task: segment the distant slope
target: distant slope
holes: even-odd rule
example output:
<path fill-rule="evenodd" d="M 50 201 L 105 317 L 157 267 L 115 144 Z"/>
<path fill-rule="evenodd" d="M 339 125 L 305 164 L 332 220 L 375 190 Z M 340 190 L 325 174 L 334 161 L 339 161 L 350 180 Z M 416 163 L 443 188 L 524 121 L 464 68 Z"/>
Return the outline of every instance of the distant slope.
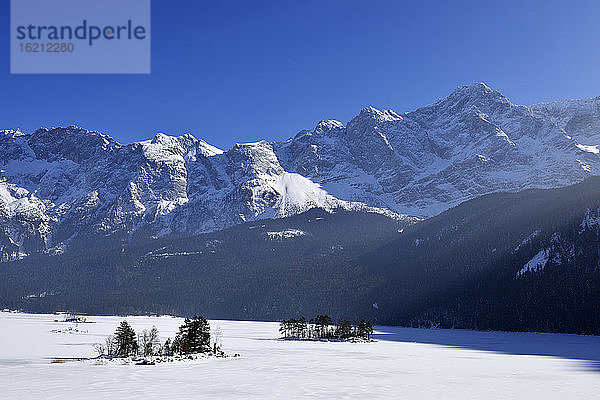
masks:
<path fill-rule="evenodd" d="M 385 283 L 372 289 L 368 297 L 378 303 L 378 309 L 371 314 L 382 322 L 406 325 L 505 330 L 525 330 L 591 333 L 600 334 L 600 178 L 595 177 L 570 187 L 548 190 L 529 190 L 518 193 L 501 193 L 484 196 L 464 203 L 457 207 L 405 230 L 401 237 L 371 252 L 358 263 L 372 272 L 371 279 L 385 279 Z"/>
<path fill-rule="evenodd" d="M 595 98 L 576 100 L 565 100 L 546 103 L 541 103 L 529 107 L 537 117 L 549 119 L 562 129 L 581 144 L 589 146 L 596 146 L 600 145 L 600 96 Z"/>
<path fill-rule="evenodd" d="M 286 218 L 245 223 L 222 231 L 194 236 L 173 235 L 149 240 L 143 232 L 126 244 L 85 238 L 80 242 L 74 242 L 69 252 L 55 256 L 40 255 L 4 264 L 0 270 L 0 308 L 18 308 L 30 311 L 74 310 L 91 313 L 144 313 L 148 312 L 182 314 L 200 313 L 208 317 L 248 319 L 277 319 L 294 314 L 327 312 L 333 315 L 343 315 L 353 312 L 351 306 L 360 300 L 366 290 L 374 285 L 361 268 L 353 265 L 352 260 L 374 248 L 397 237 L 409 224 L 379 214 L 338 210 L 332 213 L 314 209 L 301 214 Z"/>

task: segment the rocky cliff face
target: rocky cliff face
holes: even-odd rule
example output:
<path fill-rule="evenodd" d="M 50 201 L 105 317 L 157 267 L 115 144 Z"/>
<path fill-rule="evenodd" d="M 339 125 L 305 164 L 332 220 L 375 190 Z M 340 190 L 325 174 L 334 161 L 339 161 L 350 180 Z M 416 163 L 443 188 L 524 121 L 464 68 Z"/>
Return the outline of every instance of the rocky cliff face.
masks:
<path fill-rule="evenodd" d="M 382 213 L 399 218 L 389 211 L 337 199 L 327 193 L 315 183 L 299 174 L 285 171 L 274 154 L 272 144 L 265 142 L 237 145 L 226 153 L 190 135 L 175 137 L 158 134 L 151 140 L 123 146 L 105 135 L 72 126 L 67 128 L 43 129 L 27 135 L 17 131 L 0 131 L 0 153 L 2 157 L 0 184 L 0 260 L 7 261 L 40 251 L 61 252 L 78 236 L 87 235 L 102 238 L 116 235 L 123 238 L 143 229 L 149 234 L 158 236 L 174 233 L 199 233 L 217 230 L 245 221 L 267 218 L 285 217 L 313 208 L 359 210 Z"/>
<path fill-rule="evenodd" d="M 586 114 L 590 129 L 582 130 L 572 125 L 577 134 L 568 135 L 553 113 L 540 113 L 537 106 L 531 108 L 512 104 L 505 96 L 481 83 L 459 88 L 446 98 L 418 110 L 400 115 L 390 110 L 382 111 L 367 107 L 345 127 L 337 121 L 322 122 L 313 131 L 300 133 L 294 138 L 274 146 L 284 168 L 305 175 L 322 184 L 323 188 L 336 197 L 358 201 L 391 209 L 397 212 L 422 216 L 431 216 L 473 197 L 496 191 L 516 191 L 528 188 L 544 188 L 564 186 L 599 173 L 600 159 L 595 148 L 581 145 L 596 133 L 593 123 L 600 125 L 600 114 Z"/>
<path fill-rule="evenodd" d="M 567 133 L 581 144 L 585 146 L 595 146 L 600 145 L 600 96 L 591 99 L 575 100 L 565 100 L 548 103 L 542 103 L 531 106 L 532 113 L 541 118 L 548 118 Z"/>
<path fill-rule="evenodd" d="M 459 88 L 446 98 L 426 107 L 404 114 L 367 107 L 345 125 L 337 121 L 322 121 L 312 131 L 304 131 L 284 142 L 239 144 L 224 152 L 190 135 L 175 137 L 159 134 L 150 140 L 123 146 L 105 135 L 76 127 L 41 129 L 31 134 L 0 130 L 0 259 L 6 261 L 40 251 L 61 252 L 75 238 L 83 234 L 105 237 L 117 234 L 124 238 L 140 230 L 159 236 L 175 232 L 198 233 L 217 230 L 248 220 L 286 217 L 314 208 L 330 210 L 342 208 L 402 215 L 431 216 L 471 198 L 492 192 L 565 186 L 600 173 L 600 157 L 596 146 L 600 137 L 600 115 L 597 99 L 546 104 L 529 107 L 515 105 L 499 93 L 480 83 Z"/>

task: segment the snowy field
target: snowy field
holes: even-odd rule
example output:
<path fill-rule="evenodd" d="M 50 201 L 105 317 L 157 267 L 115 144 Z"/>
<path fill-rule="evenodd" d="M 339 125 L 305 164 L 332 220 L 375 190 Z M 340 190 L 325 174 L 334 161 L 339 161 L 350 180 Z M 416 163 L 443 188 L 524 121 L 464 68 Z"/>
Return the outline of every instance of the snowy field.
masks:
<path fill-rule="evenodd" d="M 376 327 L 376 343 L 291 342 L 278 340 L 278 324 L 267 322 L 211 321 L 212 328 L 220 326 L 223 336 L 223 348 L 227 354 L 241 353 L 239 358 L 213 359 L 151 366 L 113 365 L 96 366 L 78 362 L 51 364 L 52 357 L 80 357 L 95 356 L 92 345 L 113 332 L 123 317 L 87 317 L 95 323 L 77 325 L 84 333 L 51 333 L 56 329 L 64 329 L 75 324 L 53 322 L 58 316 L 9 313 L 1 312 L 0 320 L 0 399 L 236 399 L 343 398 L 473 399 L 598 399 L 600 395 L 600 338 L 570 335 L 431 330 L 383 327 Z M 163 337 L 173 336 L 182 319 L 169 317 L 126 317 L 136 331 L 156 326 Z"/>

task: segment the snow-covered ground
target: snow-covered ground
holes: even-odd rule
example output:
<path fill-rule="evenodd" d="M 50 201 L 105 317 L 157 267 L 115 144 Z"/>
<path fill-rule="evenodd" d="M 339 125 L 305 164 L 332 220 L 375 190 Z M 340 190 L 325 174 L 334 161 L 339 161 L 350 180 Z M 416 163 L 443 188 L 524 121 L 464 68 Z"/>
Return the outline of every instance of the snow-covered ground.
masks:
<path fill-rule="evenodd" d="M 92 322 L 76 326 L 82 333 L 52 333 L 51 330 L 62 330 L 75 324 L 54 322 L 57 316 L 1 312 L 0 317 L 0 399 L 215 399 L 318 398 L 497 399 L 593 399 L 600 393 L 600 337 L 569 335 L 432 330 L 385 327 L 376 327 L 377 343 L 290 342 L 278 340 L 278 324 L 267 322 L 211 321 L 212 328 L 220 327 L 223 335 L 223 347 L 228 354 L 241 353 L 239 358 L 212 359 L 151 366 L 114 365 L 96 366 L 79 362 L 51 364 L 51 357 L 82 357 L 94 355 L 92 345 L 112 333 L 123 317 L 87 317 Z M 156 326 L 163 337 L 173 336 L 182 319 L 170 317 L 127 317 L 128 322 L 138 331 Z"/>

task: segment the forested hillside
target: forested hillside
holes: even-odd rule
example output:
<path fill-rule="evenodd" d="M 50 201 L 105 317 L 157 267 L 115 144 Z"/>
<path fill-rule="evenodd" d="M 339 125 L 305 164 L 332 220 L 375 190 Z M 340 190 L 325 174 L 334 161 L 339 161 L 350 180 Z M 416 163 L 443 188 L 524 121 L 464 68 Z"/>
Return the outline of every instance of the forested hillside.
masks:
<path fill-rule="evenodd" d="M 32 311 L 52 311 L 66 309 L 90 313 L 166 313 L 191 315 L 197 313 L 210 317 L 246 319 L 276 319 L 302 313 L 341 315 L 353 312 L 352 308 L 375 284 L 363 268 L 353 264 L 353 260 L 379 245 L 399 236 L 406 223 L 377 214 L 338 210 L 335 214 L 316 209 L 293 217 L 242 224 L 223 231 L 196 236 L 172 236 L 151 240 L 142 232 L 126 244 L 104 238 L 85 237 L 81 243 L 73 243 L 67 253 L 57 256 L 33 256 L 19 261 L 2 264 L 0 271 L 0 307 L 19 308 Z"/>
<path fill-rule="evenodd" d="M 522 330 L 600 333 L 599 209 L 600 205 L 600 178 L 592 178 L 580 184 L 565 188 L 548 190 L 529 190 L 518 193 L 491 194 L 465 203 L 438 216 L 422 222 L 406 230 L 401 237 L 376 249 L 360 259 L 358 264 L 372 272 L 372 279 L 385 279 L 385 283 L 373 289 L 369 296 L 377 299 L 379 307 L 374 314 L 380 322 L 407 325 L 504 330 Z"/>

